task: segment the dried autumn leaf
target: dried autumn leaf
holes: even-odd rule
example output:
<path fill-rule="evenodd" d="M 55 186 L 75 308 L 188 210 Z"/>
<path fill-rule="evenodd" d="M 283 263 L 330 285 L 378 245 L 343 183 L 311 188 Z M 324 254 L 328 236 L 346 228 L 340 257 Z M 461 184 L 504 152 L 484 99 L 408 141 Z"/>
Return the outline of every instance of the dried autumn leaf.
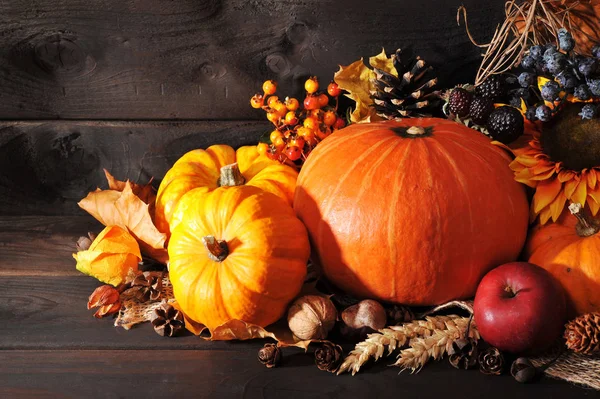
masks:
<path fill-rule="evenodd" d="M 372 80 L 376 78 L 374 71 L 366 66 L 362 58 L 361 59 L 345 67 L 341 66 L 339 71 L 335 73 L 334 79 L 341 89 L 348 91 L 347 97 L 348 97 L 356 102 L 356 107 L 349 117 L 353 123 L 364 123 L 377 121 L 381 120 L 371 105 L 373 101 L 371 97 L 371 92 L 375 90 Z M 380 69 L 397 76 L 397 72 L 393 65 L 392 61 L 386 54 L 383 48 L 381 53 L 375 56 L 369 58 L 369 64 L 374 68 Z"/>
<path fill-rule="evenodd" d="M 154 189 L 151 184 L 153 180 L 153 178 L 145 185 L 136 184 L 129 181 L 122 181 L 118 180 L 105 169 L 103 169 L 109 186 L 109 190 L 120 191 L 124 191 L 126 187 L 127 183 L 129 183 L 131 187 L 132 192 L 140 199 L 147 204 L 154 204 L 156 197 L 156 193 Z"/>
<path fill-rule="evenodd" d="M 115 180 L 107 173 L 107 178 L 112 186 L 120 189 L 122 184 L 122 191 L 112 190 L 98 190 L 89 193 L 87 197 L 79 202 L 79 206 L 106 226 L 115 225 L 127 229 L 139 242 L 142 252 L 156 260 L 165 263 L 168 257 L 165 247 L 166 235 L 158 231 L 152 220 L 150 206 L 134 193 L 134 188 L 146 196 L 147 200 L 151 198 L 146 189 L 139 188 L 143 186 L 133 185 L 130 181 L 123 183 Z"/>
<path fill-rule="evenodd" d="M 136 240 L 125 229 L 118 226 L 107 226 L 95 239 L 88 250 L 78 252 L 72 255 L 77 262 L 76 268 L 81 272 L 96 278 L 104 283 L 116 286 L 124 282 L 128 274 L 138 270 L 138 263 L 141 259 L 140 249 Z"/>

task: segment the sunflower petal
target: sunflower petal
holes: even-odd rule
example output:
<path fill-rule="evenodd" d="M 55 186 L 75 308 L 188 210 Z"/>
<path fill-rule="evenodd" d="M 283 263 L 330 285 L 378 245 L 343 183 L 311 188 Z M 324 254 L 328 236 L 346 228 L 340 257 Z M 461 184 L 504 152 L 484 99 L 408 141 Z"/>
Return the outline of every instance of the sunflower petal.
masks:
<path fill-rule="evenodd" d="M 551 212 L 549 208 L 545 208 L 541 213 L 540 211 L 540 224 L 543 225 L 547 223 L 551 216 Z"/>
<path fill-rule="evenodd" d="M 587 182 L 588 186 L 590 189 L 594 189 L 596 187 L 597 181 L 597 174 L 596 170 L 592 169 L 588 171 L 587 176 Z"/>
<path fill-rule="evenodd" d="M 579 183 L 575 191 L 571 197 L 570 198 L 571 201 L 575 203 L 580 203 L 585 206 L 587 195 L 587 181 L 584 179 L 579 181 Z"/>
<path fill-rule="evenodd" d="M 526 156 L 527 155 L 523 155 L 517 157 L 514 162 L 515 162 L 528 167 L 534 167 L 538 165 L 540 161 L 532 157 Z"/>
<path fill-rule="evenodd" d="M 537 186 L 533 199 L 533 204 L 534 212 L 538 213 L 552 203 L 560 191 L 562 187 L 562 183 L 557 179 L 553 179 L 541 182 Z M 548 209 L 548 213 L 550 212 Z"/>
<path fill-rule="evenodd" d="M 591 190 L 588 191 L 588 196 L 590 199 L 588 203 L 590 204 L 590 207 L 592 207 L 591 203 L 600 204 L 600 185 L 598 185 L 595 189 Z M 593 212 L 595 216 L 596 213 Z"/>
<path fill-rule="evenodd" d="M 551 215 L 553 221 L 556 222 L 564 210 L 565 208 L 566 197 L 563 191 L 561 191 L 550 205 L 550 209 Z"/>
<path fill-rule="evenodd" d="M 559 180 L 564 183 L 565 182 L 573 179 L 576 175 L 576 173 L 570 170 L 563 170 L 559 172 L 558 177 Z"/>
<path fill-rule="evenodd" d="M 578 185 L 579 181 L 580 180 L 576 177 L 578 176 L 573 176 L 573 178 L 565 183 L 564 191 L 567 198 L 570 200 Z"/>
<path fill-rule="evenodd" d="M 553 167 L 552 169 L 546 172 L 538 174 L 531 178 L 533 180 L 539 181 L 543 181 L 547 180 L 555 174 L 555 171 Z"/>
<path fill-rule="evenodd" d="M 592 199 L 590 199 L 587 203 L 592 214 L 594 217 L 598 212 L 598 211 L 600 208 L 600 204 L 599 204 L 595 201 Z"/>

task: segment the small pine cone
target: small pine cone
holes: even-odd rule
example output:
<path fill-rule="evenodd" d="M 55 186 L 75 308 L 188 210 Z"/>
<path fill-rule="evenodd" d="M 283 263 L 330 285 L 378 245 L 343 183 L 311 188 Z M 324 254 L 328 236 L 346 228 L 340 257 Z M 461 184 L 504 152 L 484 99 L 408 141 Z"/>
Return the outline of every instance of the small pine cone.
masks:
<path fill-rule="evenodd" d="M 574 352 L 585 354 L 596 354 L 600 353 L 600 312 L 593 312 L 578 317 L 567 324 L 564 335 L 567 347 Z"/>
<path fill-rule="evenodd" d="M 165 337 L 172 337 L 177 335 L 184 330 L 185 326 L 183 315 L 179 310 L 166 302 L 162 302 L 154 311 L 151 317 L 151 323 L 157 333 L 158 334 Z"/>
<path fill-rule="evenodd" d="M 413 312 L 411 311 L 409 307 L 404 306 L 400 305 L 394 305 L 386 309 L 387 313 L 388 325 L 399 325 L 413 321 L 415 317 Z"/>
<path fill-rule="evenodd" d="M 142 303 L 152 300 L 157 300 L 161 297 L 163 274 L 162 272 L 143 272 L 136 276 L 131 283 L 131 288 L 137 288 L 136 298 Z"/>
<path fill-rule="evenodd" d="M 478 359 L 480 370 L 483 374 L 490 375 L 498 375 L 502 374 L 504 367 L 505 360 L 503 355 L 497 348 L 493 347 L 489 347 L 484 351 L 479 354 Z"/>
<path fill-rule="evenodd" d="M 272 343 L 267 343 L 258 352 L 258 360 L 268 368 L 277 367 L 280 363 L 282 356 L 281 350 L 276 344 Z"/>
<path fill-rule="evenodd" d="M 324 342 L 319 348 L 315 350 L 315 363 L 319 369 L 324 371 L 335 372 L 338 368 L 340 364 L 343 359 L 343 351 L 341 346 L 328 342 Z"/>

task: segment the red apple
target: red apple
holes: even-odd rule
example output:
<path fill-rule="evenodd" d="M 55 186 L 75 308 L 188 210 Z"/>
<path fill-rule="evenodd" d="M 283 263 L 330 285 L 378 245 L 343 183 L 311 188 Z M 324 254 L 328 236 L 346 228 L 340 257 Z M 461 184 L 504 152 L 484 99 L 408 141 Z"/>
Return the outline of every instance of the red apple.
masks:
<path fill-rule="evenodd" d="M 562 334 L 567 316 L 565 295 L 562 287 L 547 271 L 536 265 L 524 262 L 512 262 L 500 266 L 487 273 L 479 284 L 474 300 L 474 318 L 482 338 L 488 343 L 503 351 L 514 353 L 530 353 L 540 352 L 551 346 Z"/>

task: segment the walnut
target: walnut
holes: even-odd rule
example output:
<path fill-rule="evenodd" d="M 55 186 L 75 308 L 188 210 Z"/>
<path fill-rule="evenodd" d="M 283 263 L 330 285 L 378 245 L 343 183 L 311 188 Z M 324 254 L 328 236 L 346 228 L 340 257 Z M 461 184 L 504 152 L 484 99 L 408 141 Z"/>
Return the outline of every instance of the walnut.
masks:
<path fill-rule="evenodd" d="M 288 311 L 288 326 L 295 336 L 303 340 L 314 340 L 325 339 L 334 326 L 337 318 L 337 310 L 331 301 L 326 297 L 315 295 L 309 295 L 298 298 L 291 306 Z"/>

